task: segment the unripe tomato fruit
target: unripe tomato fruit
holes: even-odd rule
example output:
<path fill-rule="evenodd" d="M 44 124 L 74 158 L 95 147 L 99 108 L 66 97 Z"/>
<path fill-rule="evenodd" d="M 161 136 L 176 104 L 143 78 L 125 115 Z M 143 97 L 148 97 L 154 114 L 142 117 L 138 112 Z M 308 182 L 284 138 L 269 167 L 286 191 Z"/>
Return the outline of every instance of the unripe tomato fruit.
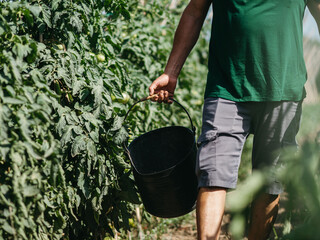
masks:
<path fill-rule="evenodd" d="M 103 54 L 99 54 L 98 53 L 97 58 L 99 62 L 104 62 L 105 60 L 105 56 Z"/>
<path fill-rule="evenodd" d="M 123 91 L 122 96 L 123 96 L 122 103 L 126 104 L 130 99 L 130 95 L 128 93 L 124 92 Z"/>
<path fill-rule="evenodd" d="M 57 44 L 59 45 L 56 45 L 59 50 L 64 50 L 64 46 L 61 44 Z"/>
<path fill-rule="evenodd" d="M 111 93 L 111 97 L 112 101 L 120 103 L 126 104 L 130 99 L 131 98 L 129 94 L 125 92 L 122 93 L 122 98 L 118 98 L 112 94 Z"/>

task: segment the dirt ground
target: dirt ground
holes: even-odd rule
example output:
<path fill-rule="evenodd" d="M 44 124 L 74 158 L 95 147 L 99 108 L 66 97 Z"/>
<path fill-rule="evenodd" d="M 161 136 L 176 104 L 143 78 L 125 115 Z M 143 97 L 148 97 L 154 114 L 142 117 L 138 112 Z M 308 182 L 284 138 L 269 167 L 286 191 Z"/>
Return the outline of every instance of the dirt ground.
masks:
<path fill-rule="evenodd" d="M 180 227 L 177 229 L 170 229 L 169 232 L 161 236 L 161 240 L 195 240 L 197 236 L 196 225 L 196 220 L 195 212 L 193 212 L 194 220 L 191 222 L 184 224 Z M 284 206 L 286 201 L 286 197 L 285 194 L 282 194 L 280 202 L 280 206 L 277 219 L 274 225 L 274 230 L 270 235 L 269 240 L 277 239 L 276 236 L 281 237 L 283 230 L 284 224 L 283 224 L 285 217 L 286 212 Z M 228 231 L 228 227 L 230 222 L 230 214 L 225 214 L 223 218 L 221 233 L 219 240 L 230 240 L 232 239 L 231 235 Z M 244 236 L 243 240 L 247 240 L 246 236 L 245 238 Z"/>
<path fill-rule="evenodd" d="M 173 229 L 168 233 L 161 236 L 161 239 L 166 240 L 195 240 L 197 237 L 196 225 L 196 221 L 194 220 L 194 222 L 192 223 L 186 224 L 182 226 L 178 229 Z M 231 237 L 227 230 L 228 223 L 230 222 L 230 215 L 226 214 L 223 219 L 221 235 L 219 239 L 220 240 L 227 240 L 231 239 Z M 196 220 L 195 216 L 195 212 L 194 214 L 194 218 Z"/>

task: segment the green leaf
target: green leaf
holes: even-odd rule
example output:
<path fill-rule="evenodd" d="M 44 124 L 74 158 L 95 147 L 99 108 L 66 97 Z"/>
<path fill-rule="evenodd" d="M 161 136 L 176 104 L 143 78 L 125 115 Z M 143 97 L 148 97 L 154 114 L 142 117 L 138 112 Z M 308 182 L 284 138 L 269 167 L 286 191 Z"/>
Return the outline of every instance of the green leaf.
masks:
<path fill-rule="evenodd" d="M 53 0 L 52 2 L 52 6 L 51 4 L 52 7 L 52 10 L 57 10 L 61 1 L 62 0 Z"/>
<path fill-rule="evenodd" d="M 21 43 L 16 43 L 13 49 L 13 52 L 15 52 L 17 56 L 21 59 L 26 56 L 30 53 L 32 49 L 27 45 L 19 44 Z"/>
<path fill-rule="evenodd" d="M 15 152 L 14 154 L 13 152 L 11 156 L 13 161 L 19 166 L 23 163 L 23 161 L 19 153 Z"/>
<path fill-rule="evenodd" d="M 41 10 L 40 6 L 28 5 L 26 5 L 26 8 L 36 17 L 38 17 L 41 11 Z"/>
<path fill-rule="evenodd" d="M 23 189 L 23 195 L 26 197 L 31 197 L 37 195 L 39 193 L 39 189 L 35 186 L 29 185 L 30 186 L 25 186 Z"/>
<path fill-rule="evenodd" d="M 42 5 L 41 8 L 43 16 L 43 20 L 50 29 L 52 27 L 51 20 L 51 13 L 49 7 L 45 6 L 47 5 Z"/>
<path fill-rule="evenodd" d="M 94 142 L 97 143 L 99 142 L 99 134 L 97 130 L 93 131 L 92 130 L 89 134 L 89 135 Z"/>
<path fill-rule="evenodd" d="M 16 233 L 15 229 L 12 227 L 6 222 L 2 225 L 2 228 L 7 232 L 12 235 L 15 235 Z"/>
<path fill-rule="evenodd" d="M 63 135 L 61 139 L 61 145 L 64 146 L 67 144 L 69 144 L 72 138 L 72 132 L 73 126 L 69 126 L 68 125 L 67 130 Z"/>
<path fill-rule="evenodd" d="M 88 155 L 92 157 L 95 157 L 97 153 L 96 147 L 94 143 L 94 142 L 89 140 L 87 144 L 87 147 Z"/>
<path fill-rule="evenodd" d="M 121 12 L 122 16 L 127 20 L 129 20 L 131 17 L 129 11 L 125 9 L 122 9 Z"/>
<path fill-rule="evenodd" d="M 67 127 L 66 123 L 65 116 L 62 115 L 59 119 L 59 120 L 56 126 L 57 131 L 60 137 L 61 136 L 62 136 L 65 131 L 65 130 Z"/>
<path fill-rule="evenodd" d="M 20 65 L 12 58 L 10 58 L 10 66 L 11 66 L 14 77 L 17 81 L 21 81 L 21 76 L 20 72 L 17 67 L 18 66 Z"/>
<path fill-rule="evenodd" d="M 110 55 L 114 55 L 115 53 L 112 45 L 108 43 L 106 43 L 106 49 L 108 50 L 109 54 Z"/>
<path fill-rule="evenodd" d="M 86 137 L 82 135 L 83 136 L 77 136 L 74 141 L 72 145 L 71 152 L 71 156 L 74 157 L 78 155 L 82 151 L 86 149 L 86 145 L 87 141 Z"/>
<path fill-rule="evenodd" d="M 24 94 L 30 103 L 33 104 L 35 102 L 34 98 L 32 94 L 33 92 L 33 88 L 32 88 L 25 86 L 24 86 L 23 90 Z"/>
<path fill-rule="evenodd" d="M 45 48 L 46 50 L 46 45 L 42 43 L 38 42 L 37 43 L 37 51 L 40 52 L 44 50 Z"/>
<path fill-rule="evenodd" d="M 81 172 L 78 179 L 78 184 L 77 184 L 80 189 L 81 189 L 83 194 L 84 194 L 85 198 L 88 199 L 90 195 L 90 191 L 88 182 L 86 181 L 88 181 L 83 172 Z"/>
<path fill-rule="evenodd" d="M 94 95 L 94 100 L 95 106 L 97 106 L 101 104 L 102 100 L 102 95 L 103 87 L 102 89 L 101 85 L 99 85 L 101 86 L 98 85 L 94 86 L 92 90 L 92 94 Z"/>
<path fill-rule="evenodd" d="M 72 48 L 75 41 L 75 38 L 74 33 L 73 33 L 69 31 L 68 31 L 67 35 L 68 33 L 68 48 Z M 80 28 L 80 30 L 79 33 L 81 30 Z"/>
<path fill-rule="evenodd" d="M 124 118 L 125 117 L 116 116 L 114 119 L 113 125 L 111 129 L 109 130 L 114 131 L 115 131 L 119 130 L 122 126 Z"/>
<path fill-rule="evenodd" d="M 0 26 L 0 37 L 4 32 L 5 34 L 5 29 Z"/>
<path fill-rule="evenodd" d="M 117 145 L 121 145 L 124 141 L 125 142 L 128 136 L 128 134 L 125 128 L 124 127 L 120 127 L 122 128 L 117 132 L 116 133 L 114 137 L 114 141 Z"/>
<path fill-rule="evenodd" d="M 6 86 L 6 90 L 7 90 L 11 97 L 15 97 L 16 93 L 16 92 L 11 85 L 7 85 L 9 86 Z"/>
<path fill-rule="evenodd" d="M 72 16 L 71 16 L 70 20 L 70 24 L 75 28 L 76 28 L 78 32 L 81 32 L 82 30 L 83 25 L 81 21 L 78 16 L 74 15 Z"/>
<path fill-rule="evenodd" d="M 149 56 L 145 56 L 144 59 L 144 60 L 145 67 L 148 71 L 152 65 L 152 61 L 150 57 Z"/>
<path fill-rule="evenodd" d="M 107 106 L 104 104 L 101 105 L 101 106 L 103 117 L 105 120 L 110 120 L 108 119 L 112 118 L 113 113 L 112 108 Z"/>
<path fill-rule="evenodd" d="M 245 207 L 249 205 L 256 193 L 257 194 L 261 190 L 265 183 L 265 177 L 262 173 L 258 172 L 253 172 L 251 176 L 247 179 L 240 185 L 239 185 L 235 191 L 231 192 L 227 199 L 226 204 L 226 208 L 231 211 L 235 212 L 239 212 L 243 210 Z"/>
<path fill-rule="evenodd" d="M 80 96 L 80 100 L 83 101 L 89 96 L 90 92 L 88 89 L 83 89 L 82 91 L 81 89 Z"/>
<path fill-rule="evenodd" d="M 5 97 L 2 99 L 5 104 L 15 104 L 13 105 L 18 104 L 23 104 L 24 102 L 24 101 L 14 98 L 9 97 Z"/>
<path fill-rule="evenodd" d="M 37 154 L 32 146 L 29 142 L 24 142 L 23 144 L 26 148 L 29 155 L 29 156 L 34 157 L 32 158 L 39 160 L 43 158 Z"/>
<path fill-rule="evenodd" d="M 68 76 L 66 70 L 63 68 L 61 67 L 57 69 L 57 76 L 58 78 L 62 78 L 63 79 L 68 78 Z"/>
<path fill-rule="evenodd" d="M 0 185 L 0 189 L 1 193 L 5 195 L 5 193 L 6 195 L 9 190 L 9 187 L 6 185 Z"/>
<path fill-rule="evenodd" d="M 72 95 L 74 95 L 74 96 L 78 94 L 79 94 L 79 93 L 81 89 L 84 84 L 84 82 L 82 81 L 74 81 L 73 84 L 72 89 L 73 87 L 72 91 Z"/>
<path fill-rule="evenodd" d="M 47 158 L 53 154 L 56 149 L 56 143 L 53 136 L 52 136 L 51 132 L 48 133 L 50 141 L 50 143 L 49 141 L 50 145 L 49 149 L 45 151 L 44 156 L 44 158 Z"/>
<path fill-rule="evenodd" d="M 240 214 L 236 214 L 238 215 L 234 216 L 230 225 L 230 230 L 235 239 L 241 239 L 241 238 L 243 234 L 245 229 L 246 221 L 244 216 Z"/>

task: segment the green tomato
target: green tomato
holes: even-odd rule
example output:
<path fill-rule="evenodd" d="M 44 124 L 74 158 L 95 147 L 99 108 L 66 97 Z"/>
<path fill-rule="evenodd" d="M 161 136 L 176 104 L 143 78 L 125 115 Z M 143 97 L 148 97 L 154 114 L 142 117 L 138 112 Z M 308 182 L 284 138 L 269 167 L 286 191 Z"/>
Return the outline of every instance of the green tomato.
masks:
<path fill-rule="evenodd" d="M 112 94 L 111 93 L 111 97 L 112 101 L 120 103 L 126 104 L 130 99 L 131 98 L 129 94 L 125 92 L 122 93 L 122 98 L 118 98 Z"/>
<path fill-rule="evenodd" d="M 103 54 L 99 54 L 96 56 L 99 62 L 104 62 L 105 60 L 105 56 Z"/>
<path fill-rule="evenodd" d="M 137 38 L 137 34 L 135 34 L 130 38 L 133 40 Z"/>
<path fill-rule="evenodd" d="M 124 92 L 123 91 L 122 96 L 123 96 L 122 103 L 126 104 L 130 99 L 130 95 L 128 93 Z"/>
<path fill-rule="evenodd" d="M 130 228 L 131 227 L 135 227 L 135 221 L 131 218 L 129 218 L 129 222 L 128 220 L 129 223 Z"/>
<path fill-rule="evenodd" d="M 59 45 L 56 45 L 59 50 L 64 50 L 64 46 L 61 44 L 57 44 Z"/>

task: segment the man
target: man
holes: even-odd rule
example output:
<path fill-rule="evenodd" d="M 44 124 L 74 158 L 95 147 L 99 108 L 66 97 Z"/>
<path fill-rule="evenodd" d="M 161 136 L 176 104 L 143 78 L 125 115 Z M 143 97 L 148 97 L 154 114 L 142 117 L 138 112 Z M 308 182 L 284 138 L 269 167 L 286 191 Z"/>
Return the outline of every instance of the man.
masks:
<path fill-rule="evenodd" d="M 249 133 L 254 134 L 252 164 L 254 169 L 270 168 L 275 171 L 281 164 L 281 149 L 287 146 L 296 146 L 295 137 L 298 131 L 301 112 L 301 103 L 305 95 L 304 86 L 306 79 L 306 70 L 303 56 L 302 21 L 306 4 L 320 28 L 320 0 L 191 0 L 183 13 L 175 35 L 172 51 L 163 74 L 154 81 L 149 88 L 150 95 L 158 94 L 154 101 L 170 103 L 169 97 L 173 96 L 179 73 L 187 57 L 197 40 L 204 21 L 211 3 L 213 7 L 213 18 L 207 81 L 204 104 L 202 133 L 198 141 L 197 173 L 199 182 L 199 193 L 197 203 L 197 217 L 198 239 L 218 239 L 225 204 L 226 190 L 236 186 L 240 156 L 244 142 Z M 266 192 L 255 199 L 252 205 L 251 224 L 248 236 L 249 240 L 267 239 L 277 214 L 279 198 L 282 188 L 275 175 L 271 174 Z"/>

